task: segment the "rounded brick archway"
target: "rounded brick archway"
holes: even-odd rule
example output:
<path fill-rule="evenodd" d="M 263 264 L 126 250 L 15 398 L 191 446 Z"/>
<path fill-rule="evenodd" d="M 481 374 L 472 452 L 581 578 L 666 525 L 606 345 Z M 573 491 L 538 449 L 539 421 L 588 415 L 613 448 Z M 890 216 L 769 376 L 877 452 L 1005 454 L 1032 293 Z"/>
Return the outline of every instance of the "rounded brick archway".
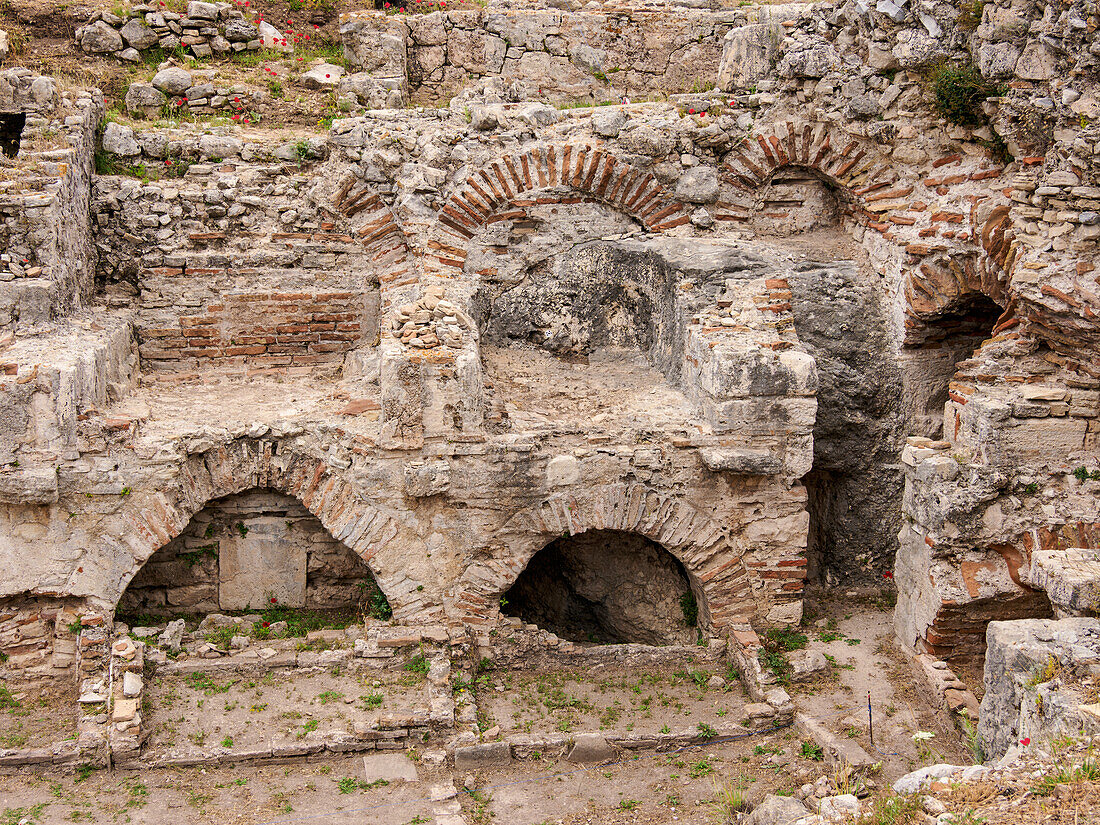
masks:
<path fill-rule="evenodd" d="M 333 537 L 347 546 L 366 563 L 398 620 L 437 619 L 442 607 L 423 604 L 423 584 L 406 576 L 407 565 L 400 558 L 407 543 L 396 541 L 403 530 L 401 524 L 391 515 L 363 500 L 339 472 L 321 459 L 286 449 L 286 445 L 276 440 L 238 439 L 189 457 L 181 467 L 171 491 L 137 494 L 121 514 L 124 533 L 120 538 L 132 554 L 132 560 L 119 564 L 119 577 L 105 597 L 112 605 L 118 602 L 132 578 L 153 553 L 180 534 L 194 516 L 211 501 L 255 488 L 268 488 L 297 499 Z"/>
<path fill-rule="evenodd" d="M 641 535 L 659 544 L 682 564 L 699 605 L 699 626 L 716 631 L 747 620 L 757 607 L 752 595 L 748 571 L 742 560 L 743 553 L 731 539 L 725 526 L 685 501 L 662 494 L 638 483 L 603 486 L 589 492 L 555 495 L 511 518 L 500 531 L 500 540 L 491 559 L 470 565 L 458 585 L 452 605 L 463 621 L 475 623 L 494 621 L 499 614 L 499 597 L 512 586 L 535 554 L 555 539 L 592 530 L 612 530 Z"/>

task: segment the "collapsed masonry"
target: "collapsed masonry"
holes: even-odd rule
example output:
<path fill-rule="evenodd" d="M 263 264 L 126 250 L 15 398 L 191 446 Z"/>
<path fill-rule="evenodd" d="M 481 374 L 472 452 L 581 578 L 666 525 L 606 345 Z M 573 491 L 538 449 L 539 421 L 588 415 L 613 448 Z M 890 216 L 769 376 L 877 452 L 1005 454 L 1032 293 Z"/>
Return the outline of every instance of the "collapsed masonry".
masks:
<path fill-rule="evenodd" d="M 376 584 L 401 623 L 491 629 L 529 575 L 547 581 L 566 557 L 573 579 L 524 609 L 584 641 L 677 641 L 676 602 L 690 595 L 703 633 L 799 621 L 805 579 L 868 584 L 894 569 L 901 641 L 941 657 L 981 652 L 988 621 L 1051 614 L 1035 554 L 1086 553 L 1100 547 L 1097 434 L 1100 430 L 1097 241 L 1100 237 L 1096 20 L 1074 5 L 986 4 L 981 25 L 967 32 L 946 4 L 852 3 L 692 13 L 665 38 L 660 16 L 649 12 L 494 10 L 396 18 L 366 12 L 348 17 L 342 29 L 355 86 L 337 86 L 350 107 L 457 96 L 445 109 L 369 109 L 309 138 L 198 124 L 111 122 L 97 139 L 103 99 L 15 68 L 0 75 L 0 110 L 26 116 L 13 169 L 0 183 L 6 249 L 0 281 L 1 645 L 10 666 L 66 674 L 77 652 L 72 627 L 81 613 L 127 609 L 166 614 L 253 607 L 266 599 L 331 607 Z M 921 67 L 969 54 L 1007 91 L 980 104 L 990 125 L 949 127 L 930 109 Z M 176 67 L 133 95 L 137 113 L 173 99 L 202 115 L 239 96 Z M 558 110 L 546 102 L 653 92 L 657 76 L 690 65 L 672 101 Z M 626 615 L 657 574 L 675 592 L 647 613 Z M 166 171 L 145 177 L 93 174 L 96 146 L 119 167 Z M 600 557 L 632 560 L 620 578 L 599 570 Z M 100 18 L 96 31 L 115 26 L 149 39 L 136 24 Z M 713 92 L 690 92 L 688 76 L 719 83 Z M 661 53 L 648 68 L 637 61 L 649 43 Z"/>

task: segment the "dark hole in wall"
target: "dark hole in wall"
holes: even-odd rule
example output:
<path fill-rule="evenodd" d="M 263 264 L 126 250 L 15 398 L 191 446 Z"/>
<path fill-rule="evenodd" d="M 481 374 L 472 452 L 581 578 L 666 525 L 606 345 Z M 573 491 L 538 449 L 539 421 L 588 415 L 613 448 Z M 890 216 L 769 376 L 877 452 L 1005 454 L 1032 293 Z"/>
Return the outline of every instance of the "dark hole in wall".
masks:
<path fill-rule="evenodd" d="M 688 620 L 696 603 L 688 577 L 681 563 L 657 543 L 637 534 L 608 530 L 594 530 L 557 539 L 535 555 L 502 600 L 502 611 L 571 641 L 600 643 L 689 644 L 695 640 L 696 628 Z"/>
<path fill-rule="evenodd" d="M 948 385 L 956 370 L 958 364 L 971 356 L 975 349 L 991 336 L 992 330 L 1003 311 L 1001 307 L 984 294 L 971 293 L 964 296 L 947 311 L 925 322 L 932 332 L 922 345 L 922 350 L 940 350 L 946 357 L 941 361 L 944 372 L 937 381 L 936 392 L 930 395 L 927 402 L 927 412 L 942 423 L 943 408 L 948 399 Z"/>
<path fill-rule="evenodd" d="M 0 151 L 9 158 L 14 158 L 18 155 L 22 133 L 26 122 L 26 113 L 0 113 Z"/>

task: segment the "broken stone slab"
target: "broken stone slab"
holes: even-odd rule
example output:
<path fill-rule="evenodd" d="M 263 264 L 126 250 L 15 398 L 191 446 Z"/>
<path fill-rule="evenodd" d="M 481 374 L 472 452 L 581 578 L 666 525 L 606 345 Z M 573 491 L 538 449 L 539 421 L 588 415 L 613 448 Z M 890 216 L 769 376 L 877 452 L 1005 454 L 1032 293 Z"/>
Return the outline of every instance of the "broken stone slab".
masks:
<path fill-rule="evenodd" d="M 795 682 L 809 681 L 819 675 L 828 671 L 829 665 L 823 653 L 816 650 L 799 650 L 788 654 L 788 661 L 791 667 L 790 679 Z"/>
<path fill-rule="evenodd" d="M 795 725 L 800 735 L 810 738 L 822 749 L 828 765 L 840 767 L 848 765 L 855 769 L 868 768 L 874 764 L 874 760 L 855 742 L 849 739 L 842 739 L 835 735 L 816 720 L 803 713 L 795 713 Z"/>
<path fill-rule="evenodd" d="M 774 455 L 758 451 L 723 448 L 704 448 L 700 450 L 700 455 L 707 468 L 714 472 L 722 471 L 742 475 L 774 475 L 783 471 L 783 461 Z"/>
<path fill-rule="evenodd" d="M 182 618 L 168 623 L 165 629 L 159 636 L 157 642 L 160 647 L 166 648 L 173 653 L 177 653 L 180 651 L 185 628 L 185 622 Z"/>
<path fill-rule="evenodd" d="M 858 799 L 853 793 L 823 798 L 820 804 L 819 813 L 828 822 L 849 822 L 858 818 L 860 810 L 860 804 Z"/>
<path fill-rule="evenodd" d="M 124 697 L 131 698 L 139 696 L 143 689 L 143 679 L 141 675 L 127 670 L 123 675 L 123 693 Z"/>
<path fill-rule="evenodd" d="M 457 747 L 454 752 L 455 770 L 464 770 L 507 765 L 511 760 L 511 748 L 507 742 L 490 742 L 464 747 Z"/>
<path fill-rule="evenodd" d="M 614 747 L 610 745 L 603 735 L 596 733 L 578 734 L 574 739 L 573 743 L 566 756 L 567 761 L 580 763 L 589 762 L 602 762 L 615 758 L 617 754 Z"/>
<path fill-rule="evenodd" d="M 1035 549 L 1032 555 L 1029 576 L 1033 587 L 1040 588 L 1046 592 L 1056 610 L 1067 616 L 1096 615 L 1100 610 L 1100 551 L 1086 548 L 1053 549 Z"/>
<path fill-rule="evenodd" d="M 388 782 L 420 782 L 415 764 L 404 754 L 387 753 L 387 754 L 368 755 L 363 757 L 364 771 L 364 780 L 368 783 L 384 780 Z"/>

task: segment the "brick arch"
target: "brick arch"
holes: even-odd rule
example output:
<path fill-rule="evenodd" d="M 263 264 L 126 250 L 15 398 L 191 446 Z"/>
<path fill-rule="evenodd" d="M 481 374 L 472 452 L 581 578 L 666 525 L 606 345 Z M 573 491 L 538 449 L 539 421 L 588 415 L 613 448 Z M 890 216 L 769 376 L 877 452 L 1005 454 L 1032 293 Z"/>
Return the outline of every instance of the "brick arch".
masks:
<path fill-rule="evenodd" d="M 653 175 L 618 159 L 606 148 L 584 144 L 541 144 L 523 152 L 501 156 L 467 177 L 441 207 L 425 256 L 424 274 L 440 278 L 456 278 L 461 275 L 469 243 L 484 226 L 510 209 L 533 205 L 530 196 L 537 192 L 565 188 L 573 194 L 617 209 L 638 221 L 649 231 L 660 232 L 688 222 L 687 208 L 668 194 Z"/>
<path fill-rule="evenodd" d="M 399 521 L 379 508 L 367 504 L 341 474 L 321 459 L 288 449 L 286 444 L 273 440 L 239 440 L 226 443 L 189 457 L 179 470 L 173 490 L 143 495 L 134 493 L 134 500 L 122 515 L 122 541 L 132 554 L 132 559 L 119 571 L 121 575 L 107 598 L 115 605 L 133 577 L 154 552 L 179 535 L 195 515 L 211 501 L 256 488 L 269 488 L 293 497 L 314 515 L 332 536 L 346 545 L 366 563 L 400 621 L 438 614 L 439 609 L 421 605 L 423 594 L 415 589 L 421 584 L 406 576 L 407 563 L 394 540 L 402 530 Z"/>
<path fill-rule="evenodd" d="M 978 250 L 968 255 L 933 254 L 919 245 L 910 245 L 907 249 L 911 262 L 904 285 L 905 303 L 905 335 L 903 343 L 908 346 L 919 346 L 939 317 L 959 306 L 970 295 L 984 295 L 1004 310 L 993 331 L 998 332 L 1015 325 L 1015 303 L 1009 293 L 1009 284 L 1017 259 L 1018 247 L 1015 243 L 1008 206 L 1001 206 L 994 209 L 979 230 L 975 226 L 972 236 Z"/>
<path fill-rule="evenodd" d="M 535 554 L 558 537 L 594 530 L 616 530 L 642 535 L 659 544 L 683 564 L 699 602 L 700 622 L 716 631 L 747 620 L 755 609 L 747 568 L 742 559 L 743 553 L 731 540 L 725 525 L 680 499 L 663 495 L 639 483 L 604 485 L 592 491 L 557 494 L 516 515 L 500 530 L 500 542 L 489 559 L 470 565 L 459 583 L 454 605 L 465 621 L 485 622 L 494 620 L 499 612 L 499 597 L 510 588 Z"/>
<path fill-rule="evenodd" d="M 719 167 L 722 181 L 734 190 L 734 196 L 718 203 L 715 210 L 717 220 L 737 223 L 746 222 L 751 215 L 755 193 L 767 184 L 778 170 L 785 167 L 801 167 L 812 171 L 827 182 L 849 194 L 860 204 L 898 180 L 898 176 L 892 169 L 888 158 L 869 142 L 853 138 L 823 123 L 798 124 L 787 121 L 773 125 L 761 133 L 741 140 L 725 157 Z"/>
<path fill-rule="evenodd" d="M 393 212 L 373 187 L 349 171 L 334 192 L 329 210 L 348 225 L 350 233 L 361 240 L 372 264 L 378 269 L 383 313 L 397 300 L 395 295 L 402 287 L 417 283 L 416 259 L 411 253 L 406 235 Z"/>

